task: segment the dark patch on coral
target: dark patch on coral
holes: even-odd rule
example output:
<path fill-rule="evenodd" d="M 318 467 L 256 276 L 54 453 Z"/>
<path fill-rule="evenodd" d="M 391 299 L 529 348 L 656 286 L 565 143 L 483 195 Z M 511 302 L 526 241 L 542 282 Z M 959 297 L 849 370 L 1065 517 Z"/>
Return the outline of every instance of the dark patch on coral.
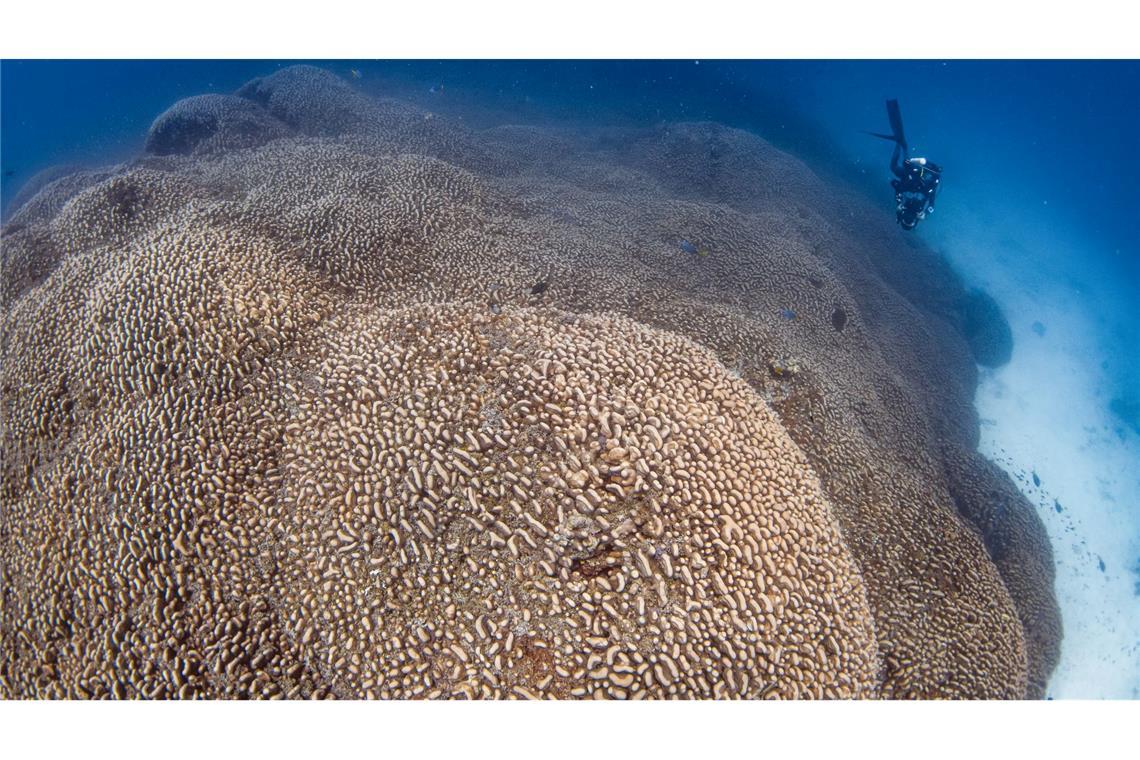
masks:
<path fill-rule="evenodd" d="M 55 242 L 47 229 L 41 227 L 23 228 L 19 225 L 12 225 L 4 230 L 4 244 L 0 251 L 0 293 L 3 297 L 3 304 L 8 305 L 26 291 L 42 283 L 57 267 L 63 255 L 63 250 Z"/>
<path fill-rule="evenodd" d="M 846 311 L 840 307 L 836 307 L 833 311 L 831 317 L 831 323 L 835 331 L 842 332 L 847 323 L 848 319 Z"/>
<path fill-rule="evenodd" d="M 996 368 L 1008 363 L 1012 355 L 1013 344 L 1012 331 L 998 304 L 990 295 L 976 288 L 966 296 L 962 303 L 960 311 L 962 320 L 961 329 L 975 359 L 982 366 Z"/>
<path fill-rule="evenodd" d="M 579 574 L 586 578 L 595 578 L 599 576 L 610 576 L 621 568 L 620 560 L 612 553 L 614 548 L 612 542 L 604 542 L 594 549 L 585 552 L 583 556 L 578 556 L 571 559 L 570 572 Z"/>
<path fill-rule="evenodd" d="M 1046 332 L 1046 327 L 1042 322 L 1038 321 L 1034 321 L 1032 324 L 1032 328 L 1033 332 L 1039 336 L 1044 336 Z"/>
<path fill-rule="evenodd" d="M 111 183 L 107 190 L 106 197 L 111 209 L 114 218 L 125 221 L 130 221 L 145 208 L 145 200 L 133 183 L 125 179 L 117 179 Z"/>

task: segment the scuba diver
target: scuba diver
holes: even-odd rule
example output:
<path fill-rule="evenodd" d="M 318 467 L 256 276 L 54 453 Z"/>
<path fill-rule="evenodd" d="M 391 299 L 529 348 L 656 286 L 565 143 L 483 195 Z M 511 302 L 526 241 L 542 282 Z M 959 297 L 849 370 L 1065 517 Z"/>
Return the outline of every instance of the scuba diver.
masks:
<path fill-rule="evenodd" d="M 892 99 L 886 102 L 892 134 L 868 133 L 874 136 L 895 142 L 890 168 L 896 178 L 890 182 L 895 191 L 897 222 L 906 230 L 913 230 L 926 215 L 934 210 L 934 199 L 941 180 L 942 167 L 921 157 L 910 157 L 897 100 Z M 900 156 L 904 159 L 900 165 Z"/>

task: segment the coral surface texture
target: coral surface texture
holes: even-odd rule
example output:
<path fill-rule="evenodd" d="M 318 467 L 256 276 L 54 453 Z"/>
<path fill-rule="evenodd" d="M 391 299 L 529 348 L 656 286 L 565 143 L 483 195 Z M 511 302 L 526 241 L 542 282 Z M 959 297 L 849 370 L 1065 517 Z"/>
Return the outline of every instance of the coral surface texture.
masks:
<path fill-rule="evenodd" d="M 1039 698 L 1057 660 L 1061 633 L 1050 546 L 1035 512 L 1004 473 L 977 454 L 976 365 L 1007 358 L 1008 327 L 985 294 L 969 293 L 941 258 L 897 229 L 891 216 L 753 134 L 706 122 L 608 129 L 508 126 L 478 129 L 402 101 L 365 95 L 328 71 L 298 65 L 251 82 L 233 94 L 189 97 L 156 118 L 139 157 L 121 165 L 49 172 L 22 196 L 3 227 L 0 367 L 3 463 L 0 469 L 0 697 L 648 698 Z"/>

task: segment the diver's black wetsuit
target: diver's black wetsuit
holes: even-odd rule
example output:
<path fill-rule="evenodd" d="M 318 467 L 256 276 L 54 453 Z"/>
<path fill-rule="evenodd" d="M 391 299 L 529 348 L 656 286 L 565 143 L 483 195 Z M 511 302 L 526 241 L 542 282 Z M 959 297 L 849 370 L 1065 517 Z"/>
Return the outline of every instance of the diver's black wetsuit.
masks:
<path fill-rule="evenodd" d="M 921 163 L 907 159 L 900 164 L 899 159 L 905 149 L 903 144 L 896 143 L 891 162 L 891 171 L 897 177 L 890 182 L 895 191 L 899 222 L 907 229 L 911 229 L 928 213 L 933 211 L 935 197 L 941 178 L 941 167 L 931 162 Z"/>

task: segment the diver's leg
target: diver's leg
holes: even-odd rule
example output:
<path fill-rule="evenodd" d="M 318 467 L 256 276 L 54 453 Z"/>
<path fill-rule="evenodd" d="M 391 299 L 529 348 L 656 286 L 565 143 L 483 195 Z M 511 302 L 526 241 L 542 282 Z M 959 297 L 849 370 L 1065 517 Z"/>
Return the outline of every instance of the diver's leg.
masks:
<path fill-rule="evenodd" d="M 887 111 L 893 134 L 897 143 L 902 146 L 905 155 L 909 155 L 901 117 L 901 113 L 897 99 L 892 99 L 887 101 Z"/>

